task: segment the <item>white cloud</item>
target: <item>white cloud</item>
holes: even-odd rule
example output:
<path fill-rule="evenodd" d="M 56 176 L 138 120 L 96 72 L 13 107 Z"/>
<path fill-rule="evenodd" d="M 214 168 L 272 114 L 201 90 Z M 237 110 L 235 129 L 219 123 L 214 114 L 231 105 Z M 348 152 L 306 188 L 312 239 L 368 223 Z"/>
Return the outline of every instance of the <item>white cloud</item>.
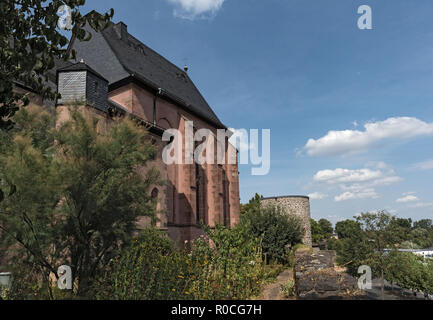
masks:
<path fill-rule="evenodd" d="M 325 194 L 319 192 L 316 192 L 309 194 L 308 197 L 313 200 L 321 200 L 327 198 L 328 196 L 329 195 Z"/>
<path fill-rule="evenodd" d="M 396 200 L 397 203 L 403 203 L 419 201 L 420 200 L 417 196 L 410 194 L 412 195 L 407 195 L 403 197 Z"/>
<path fill-rule="evenodd" d="M 409 206 L 409 208 L 422 208 L 433 207 L 433 202 L 425 203 L 427 202 L 420 202 Z"/>
<path fill-rule="evenodd" d="M 427 161 L 418 163 L 413 166 L 414 169 L 419 170 L 433 170 L 433 159 Z"/>
<path fill-rule="evenodd" d="M 335 197 L 334 198 L 335 202 L 340 202 L 349 200 L 358 199 L 375 199 L 379 198 L 379 196 L 373 188 L 366 188 L 368 189 L 364 189 L 357 192 L 346 192 Z"/>
<path fill-rule="evenodd" d="M 184 19 L 192 20 L 197 19 L 204 19 L 212 17 L 220 10 L 225 0 L 169 0 L 169 2 L 175 5 L 175 10 L 174 8 L 173 14 L 177 17 Z"/>
<path fill-rule="evenodd" d="M 395 118 L 390 118 L 384 121 L 378 122 L 371 122 L 364 125 L 365 131 L 356 130 L 330 131 L 324 137 L 317 139 L 309 139 L 303 150 L 310 156 L 329 156 L 344 155 L 362 152 L 367 150 L 379 142 L 386 139 L 406 139 L 433 134 L 433 123 L 426 123 L 416 118 L 406 117 L 399 117 Z"/>
<path fill-rule="evenodd" d="M 415 192 L 406 192 L 408 193 L 404 193 L 402 198 L 397 199 L 396 202 L 401 203 L 408 203 L 408 208 L 412 208 L 413 209 L 418 208 L 422 208 L 433 207 L 433 202 L 421 202 L 421 199 L 417 197 Z"/>
<path fill-rule="evenodd" d="M 332 170 L 323 170 L 316 173 L 313 178 L 314 183 L 315 182 L 329 187 L 327 188 L 337 187 L 343 192 L 333 198 L 337 202 L 338 202 L 356 199 L 377 199 L 379 196 L 374 187 L 387 186 L 402 181 L 402 178 L 396 176 L 394 170 L 386 164 L 382 162 L 375 162 L 373 167 L 381 169 L 372 169 L 368 168 L 358 169 L 346 169 L 340 168 Z"/>
<path fill-rule="evenodd" d="M 330 184 L 341 183 L 345 183 L 364 182 L 384 177 L 383 176 L 383 172 L 379 170 L 375 171 L 368 169 L 362 169 L 354 170 L 338 168 L 334 170 L 324 170 L 317 172 L 313 179 L 317 182 L 325 182 Z"/>
<path fill-rule="evenodd" d="M 370 161 L 372 162 L 368 162 L 365 166 L 369 168 L 382 169 L 388 169 L 390 168 L 389 165 L 382 161 Z"/>

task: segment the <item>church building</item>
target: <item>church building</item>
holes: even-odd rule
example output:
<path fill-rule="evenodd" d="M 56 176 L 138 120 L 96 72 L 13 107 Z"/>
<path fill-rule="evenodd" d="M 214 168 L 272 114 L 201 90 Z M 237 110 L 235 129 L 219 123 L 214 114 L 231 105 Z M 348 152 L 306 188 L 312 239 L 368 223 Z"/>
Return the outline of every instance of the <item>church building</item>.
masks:
<path fill-rule="evenodd" d="M 201 129 L 208 129 L 216 140 L 218 129 L 227 129 L 214 112 L 189 77 L 186 69 L 179 68 L 128 33 L 127 27 L 122 21 L 98 32 L 88 28 L 92 35 L 91 40 L 84 42 L 76 41 L 72 47 L 77 53 L 77 60 L 69 62 L 57 62 L 57 67 L 51 74 L 51 79 L 61 96 L 56 105 L 61 121 L 67 118 L 67 109 L 72 101 L 81 101 L 88 106 L 92 116 L 97 116 L 104 125 L 109 125 L 113 118 L 113 114 L 128 114 L 137 120 L 148 130 L 150 138 L 158 152 L 153 162 L 140 169 L 144 175 L 148 167 L 155 167 L 160 171 L 164 184 L 153 188 L 151 195 L 158 199 L 158 228 L 166 231 L 173 240 L 181 242 L 194 239 L 203 233 L 201 227 L 202 223 L 211 227 L 220 224 L 233 227 L 240 220 L 239 176 L 237 158 L 234 164 L 218 164 L 218 160 L 211 164 L 165 164 L 162 160 L 162 153 L 168 142 L 162 140 L 163 133 L 168 129 L 176 129 L 184 135 L 186 128 L 186 124 L 192 121 L 194 132 Z M 238 154 L 226 137 L 225 152 L 227 160 L 229 154 Z M 139 228 L 145 227 L 149 222 L 144 218 L 137 222 Z M 187 151 L 184 145 L 182 155 Z"/>

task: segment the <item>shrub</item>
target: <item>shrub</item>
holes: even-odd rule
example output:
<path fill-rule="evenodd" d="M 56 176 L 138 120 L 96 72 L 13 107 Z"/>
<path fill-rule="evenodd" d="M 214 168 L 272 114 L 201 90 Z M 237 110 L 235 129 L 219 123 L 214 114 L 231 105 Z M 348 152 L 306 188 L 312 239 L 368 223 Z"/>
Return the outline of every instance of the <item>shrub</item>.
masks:
<path fill-rule="evenodd" d="M 137 300 L 159 300 L 183 299 L 187 298 L 186 290 L 190 261 L 190 257 L 175 250 L 172 243 L 168 237 L 160 233 L 154 229 L 145 229 L 121 255 L 111 261 L 109 268 L 103 276 L 97 282 L 94 295 L 98 299 Z"/>
<path fill-rule="evenodd" d="M 289 298 L 294 296 L 295 294 L 295 281 L 292 279 L 283 284 L 281 284 L 281 290 L 285 297 Z"/>
<path fill-rule="evenodd" d="M 58 264 L 71 265 L 76 296 L 87 296 L 87 290 L 91 288 L 94 277 L 104 271 L 107 262 L 122 250 L 122 246 L 130 241 L 135 230 L 137 217 L 147 216 L 154 221 L 156 217 L 156 203 L 150 194 L 150 187 L 162 183 L 156 168 L 149 168 L 143 176 L 136 168 L 145 167 L 155 149 L 148 141 L 148 133 L 131 120 L 125 119 L 117 121 L 104 132 L 99 132 L 98 119 L 86 117 L 77 109 L 71 108 L 69 120 L 56 128 L 56 118 L 40 108 L 21 109 L 15 118 L 16 128 L 5 134 L 4 142 L 0 138 L 0 172 L 0 188 L 4 194 L 4 199 L 0 203 L 0 249 L 17 255 L 18 259 L 5 263 L 12 264 L 22 264 L 25 259 L 40 270 L 46 281 L 49 273 L 56 274 Z"/>
<path fill-rule="evenodd" d="M 268 259 L 282 263 L 287 263 L 289 248 L 301 242 L 304 234 L 301 219 L 296 216 L 289 214 L 281 208 L 276 206 L 264 207 L 258 205 L 254 206 L 250 206 L 248 211 L 244 212 L 241 218 L 241 226 L 246 229 L 249 234 L 255 238 L 261 239 L 261 246 L 263 255 Z"/>
<path fill-rule="evenodd" d="M 232 230 L 222 227 L 217 227 L 213 230 L 207 229 L 206 234 L 190 244 L 190 251 L 186 251 L 175 248 L 171 240 L 157 231 L 152 229 L 145 230 L 125 252 L 113 260 L 108 271 L 98 280 L 94 290 L 94 296 L 99 299 L 140 300 L 186 300 L 191 299 L 198 300 L 247 299 L 260 292 L 263 283 L 270 277 L 275 277 L 275 273 L 269 274 L 262 261 L 260 248 L 257 239 L 252 239 L 243 228 L 237 227 Z"/>

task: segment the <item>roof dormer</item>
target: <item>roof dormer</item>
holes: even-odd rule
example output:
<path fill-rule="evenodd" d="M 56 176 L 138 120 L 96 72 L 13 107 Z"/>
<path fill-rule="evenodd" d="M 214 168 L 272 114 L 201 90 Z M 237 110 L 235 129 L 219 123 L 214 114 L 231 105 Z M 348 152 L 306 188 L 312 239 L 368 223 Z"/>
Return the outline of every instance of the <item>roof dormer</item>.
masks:
<path fill-rule="evenodd" d="M 79 104 L 87 104 L 93 106 L 97 109 L 105 112 L 107 111 L 108 89 L 108 82 L 105 78 L 95 71 L 82 61 L 80 62 L 57 70 L 57 84 L 58 92 L 61 96 L 57 103 L 58 105 Z"/>

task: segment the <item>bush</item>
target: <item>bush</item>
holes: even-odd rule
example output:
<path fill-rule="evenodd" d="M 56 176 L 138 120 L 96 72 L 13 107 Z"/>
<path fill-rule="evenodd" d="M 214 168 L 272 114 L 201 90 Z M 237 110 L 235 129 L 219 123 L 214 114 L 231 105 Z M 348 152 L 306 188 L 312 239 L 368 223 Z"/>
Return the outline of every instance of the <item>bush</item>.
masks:
<path fill-rule="evenodd" d="M 326 243 L 328 251 L 329 250 L 333 250 L 337 252 L 340 252 L 342 248 L 342 240 L 337 239 L 333 238 L 329 238 Z"/>
<path fill-rule="evenodd" d="M 183 290 L 187 285 L 186 280 L 189 269 L 188 266 L 190 258 L 186 255 L 181 254 L 175 250 L 172 243 L 168 237 L 160 233 L 154 229 L 145 229 L 120 256 L 111 261 L 109 268 L 101 279 L 97 281 L 94 294 L 97 299 L 138 300 L 156 300 L 185 299 L 187 290 Z"/>
<path fill-rule="evenodd" d="M 294 296 L 295 294 L 295 281 L 292 279 L 287 282 L 283 284 L 281 284 L 281 290 L 285 297 L 289 298 Z"/>
<path fill-rule="evenodd" d="M 385 278 L 390 281 L 404 288 L 431 293 L 433 293 L 433 278 L 432 274 L 433 268 L 433 262 L 429 260 L 423 263 L 423 259 L 411 253 L 404 252 L 400 252 L 393 250 L 385 258 L 386 265 L 385 272 Z"/>
<path fill-rule="evenodd" d="M 261 257 L 261 252 L 257 239 L 252 239 L 243 228 L 237 227 L 232 230 L 222 227 L 218 227 L 214 230 L 207 229 L 205 235 L 191 243 L 189 252 L 175 248 L 171 240 L 157 231 L 152 229 L 145 230 L 124 253 L 112 261 L 110 268 L 98 281 L 94 289 L 94 296 L 99 299 L 140 300 L 202 300 L 247 299 L 259 293 L 264 282 L 270 277 L 276 277 L 275 273 L 268 274 Z"/>
<path fill-rule="evenodd" d="M 261 239 L 261 244 L 262 252 L 266 260 L 275 261 L 282 263 L 287 263 L 288 259 L 289 248 L 301 242 L 304 234 L 301 219 L 296 216 L 289 214 L 280 207 L 263 207 L 258 203 L 254 206 L 250 204 L 248 210 L 244 212 L 241 218 L 241 227 L 245 228 L 250 235 L 255 238 Z"/>

